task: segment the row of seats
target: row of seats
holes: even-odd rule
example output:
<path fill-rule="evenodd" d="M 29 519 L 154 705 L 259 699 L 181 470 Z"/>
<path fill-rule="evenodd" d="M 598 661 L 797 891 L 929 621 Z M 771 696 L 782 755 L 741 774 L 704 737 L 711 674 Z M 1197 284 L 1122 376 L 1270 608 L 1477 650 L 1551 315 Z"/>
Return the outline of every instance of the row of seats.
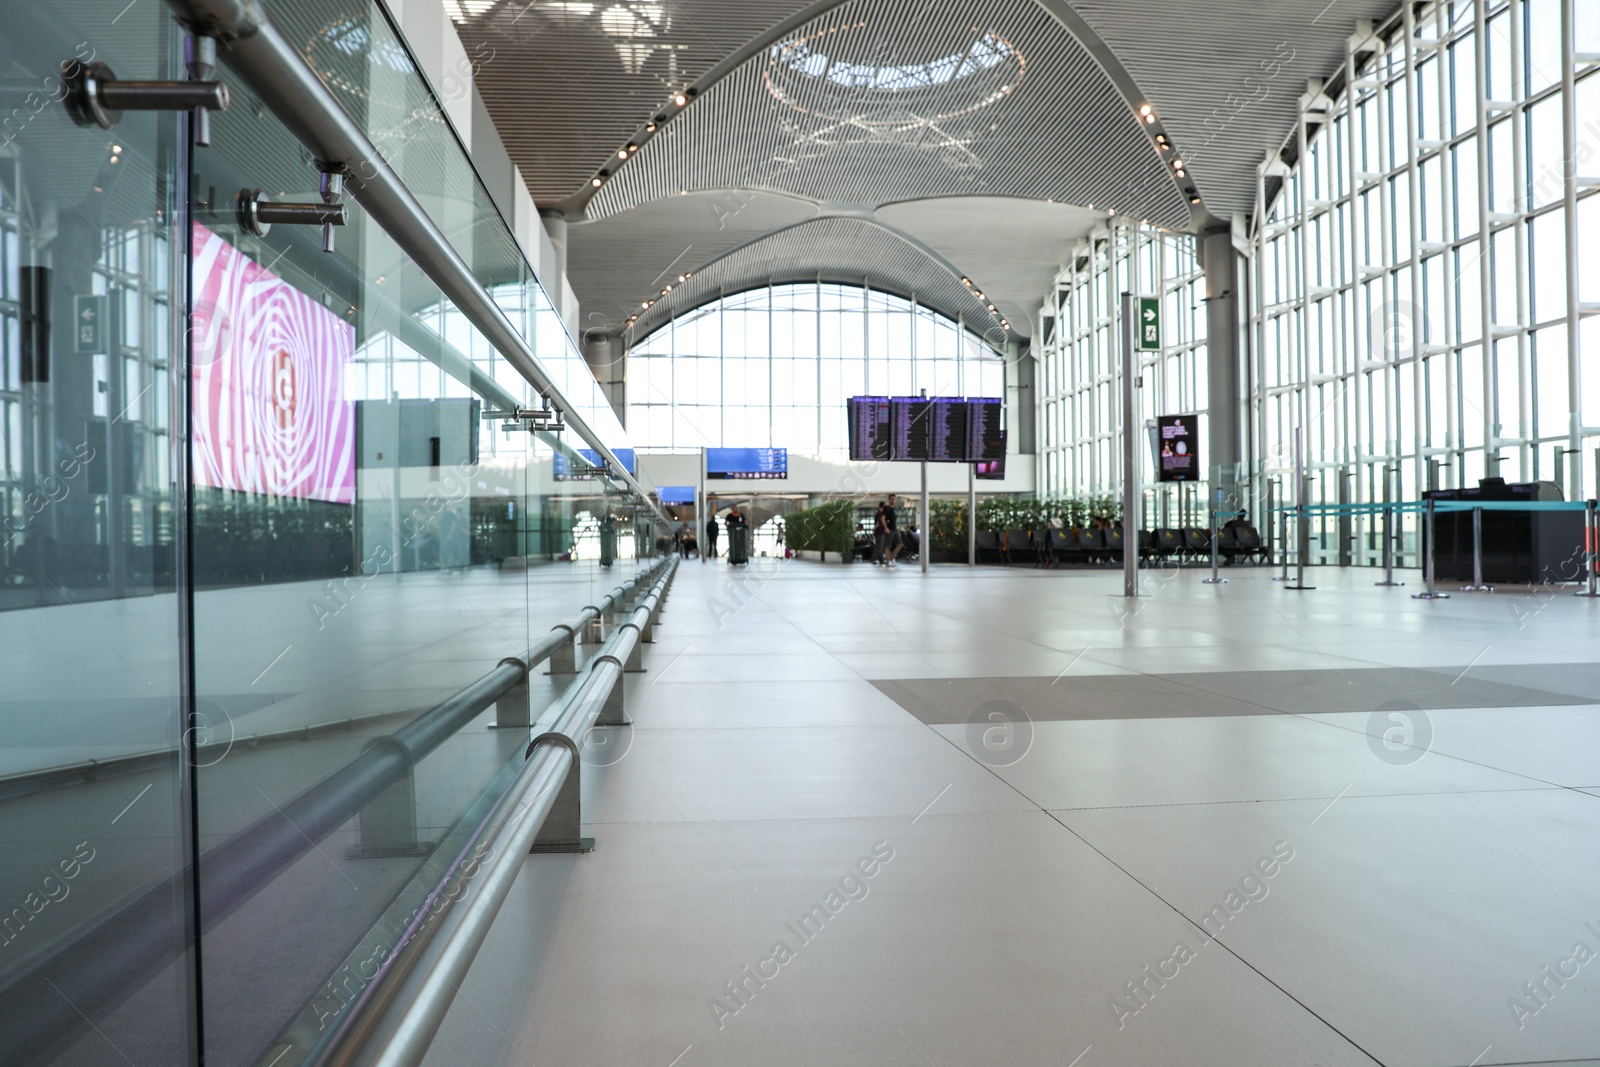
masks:
<path fill-rule="evenodd" d="M 1183 528 L 1161 528 L 1151 531 L 1141 531 L 1141 556 L 1146 559 L 1189 558 L 1211 558 L 1211 530 L 1201 527 Z M 1265 545 L 1258 531 L 1252 526 L 1245 525 L 1231 528 L 1227 527 L 1220 529 L 1217 536 L 1217 553 L 1222 562 L 1231 563 L 1240 560 L 1270 563 L 1271 549 Z"/>
<path fill-rule="evenodd" d="M 1118 529 L 1049 529 L 1034 531 L 1019 529 L 1003 531 L 981 531 L 977 533 L 978 562 L 998 562 L 1007 565 L 1018 562 L 1030 562 L 1040 566 L 1052 566 L 1061 562 L 1106 563 L 1121 560 L 1123 550 L 1123 532 Z"/>
<path fill-rule="evenodd" d="M 980 531 L 977 535 L 977 561 L 1005 564 L 1029 562 L 1037 566 L 1052 566 L 1062 563 L 1119 563 L 1123 556 L 1123 532 L 1119 529 L 1047 529 L 1041 530 Z M 1139 531 L 1139 549 L 1142 560 L 1211 558 L 1211 532 L 1208 528 L 1185 528 L 1163 528 Z M 1218 555 L 1224 562 L 1249 561 L 1271 563 L 1271 552 L 1253 526 L 1220 529 L 1217 540 Z"/>

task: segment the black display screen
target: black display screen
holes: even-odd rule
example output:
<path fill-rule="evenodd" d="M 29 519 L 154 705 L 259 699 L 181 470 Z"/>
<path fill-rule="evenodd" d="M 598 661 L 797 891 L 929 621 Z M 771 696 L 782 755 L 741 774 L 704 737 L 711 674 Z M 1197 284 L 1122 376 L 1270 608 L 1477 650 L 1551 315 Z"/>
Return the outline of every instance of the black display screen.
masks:
<path fill-rule="evenodd" d="M 968 408 L 968 438 L 966 460 L 974 462 L 984 461 L 1004 463 L 1006 449 L 1006 436 L 1004 428 L 1004 406 L 1001 398 L 969 398 L 967 402 Z"/>
<path fill-rule="evenodd" d="M 890 397 L 863 396 L 850 398 L 848 402 L 850 457 L 852 461 L 888 460 L 892 458 L 891 409 Z"/>
<path fill-rule="evenodd" d="M 929 415 L 929 460 L 937 462 L 967 462 L 969 435 L 969 415 L 972 405 L 960 398 L 937 398 L 932 400 Z"/>
<path fill-rule="evenodd" d="M 926 398 L 906 397 L 891 399 L 891 459 L 906 461 L 926 461 L 932 458 L 930 454 L 930 414 L 932 402 Z"/>

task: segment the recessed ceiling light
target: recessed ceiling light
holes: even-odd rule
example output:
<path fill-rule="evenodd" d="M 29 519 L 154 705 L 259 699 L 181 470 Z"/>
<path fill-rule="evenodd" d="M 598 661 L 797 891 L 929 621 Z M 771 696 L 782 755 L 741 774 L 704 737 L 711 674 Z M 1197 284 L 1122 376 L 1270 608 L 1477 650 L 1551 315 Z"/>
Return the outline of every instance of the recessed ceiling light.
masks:
<path fill-rule="evenodd" d="M 1145 104 L 1140 107 L 1139 112 L 1141 116 L 1150 116 L 1152 112 L 1152 108 L 1150 104 Z"/>
<path fill-rule="evenodd" d="M 591 183 L 593 187 L 597 188 L 601 187 L 603 183 L 603 179 L 596 177 L 593 178 Z"/>
<path fill-rule="evenodd" d="M 626 160 L 629 154 L 627 150 L 619 150 L 617 154 L 619 160 Z"/>
<path fill-rule="evenodd" d="M 682 108 L 686 106 L 688 102 L 687 96 L 682 93 L 678 93 L 673 96 L 672 100 L 675 106 Z"/>

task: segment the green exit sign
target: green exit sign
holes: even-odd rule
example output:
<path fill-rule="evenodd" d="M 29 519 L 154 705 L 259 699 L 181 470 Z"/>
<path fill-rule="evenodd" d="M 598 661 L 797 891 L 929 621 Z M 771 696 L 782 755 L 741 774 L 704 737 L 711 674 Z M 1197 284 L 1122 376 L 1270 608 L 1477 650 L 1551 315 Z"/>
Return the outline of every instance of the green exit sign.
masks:
<path fill-rule="evenodd" d="M 1136 328 L 1138 339 L 1138 347 L 1140 351 L 1161 351 L 1160 299 L 1155 297 L 1141 297 L 1138 302 L 1138 307 Z"/>

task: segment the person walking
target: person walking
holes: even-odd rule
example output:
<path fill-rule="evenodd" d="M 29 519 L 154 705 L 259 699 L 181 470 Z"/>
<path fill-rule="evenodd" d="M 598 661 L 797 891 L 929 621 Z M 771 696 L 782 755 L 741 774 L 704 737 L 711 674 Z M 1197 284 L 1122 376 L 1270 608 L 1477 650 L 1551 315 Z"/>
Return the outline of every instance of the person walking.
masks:
<path fill-rule="evenodd" d="M 897 566 L 896 560 L 902 548 L 902 541 L 898 532 L 896 498 L 895 494 L 890 494 L 884 504 L 882 515 L 887 538 L 886 567 L 893 568 Z"/>
<path fill-rule="evenodd" d="M 719 526 L 714 512 L 707 517 L 706 530 L 707 548 L 701 559 L 711 558 L 717 556 L 717 545 L 719 534 Z"/>
<path fill-rule="evenodd" d="M 888 501 L 880 501 L 875 511 L 873 529 L 873 545 L 872 560 L 875 565 L 887 565 L 888 532 L 884 516 Z"/>

